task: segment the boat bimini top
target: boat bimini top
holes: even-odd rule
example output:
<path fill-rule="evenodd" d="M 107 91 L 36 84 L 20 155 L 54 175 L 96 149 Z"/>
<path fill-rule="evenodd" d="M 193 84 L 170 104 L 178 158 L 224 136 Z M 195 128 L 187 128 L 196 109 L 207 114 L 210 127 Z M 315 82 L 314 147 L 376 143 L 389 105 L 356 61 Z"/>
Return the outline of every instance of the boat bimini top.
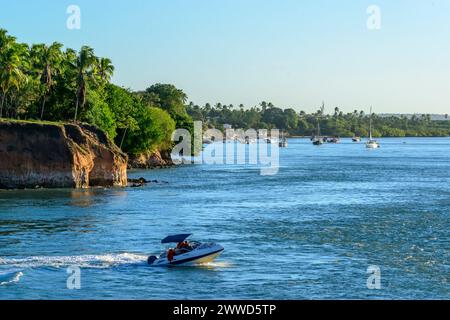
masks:
<path fill-rule="evenodd" d="M 171 243 L 180 243 L 184 241 L 193 234 L 180 234 L 178 235 L 172 235 L 168 236 L 161 241 L 162 244 Z"/>

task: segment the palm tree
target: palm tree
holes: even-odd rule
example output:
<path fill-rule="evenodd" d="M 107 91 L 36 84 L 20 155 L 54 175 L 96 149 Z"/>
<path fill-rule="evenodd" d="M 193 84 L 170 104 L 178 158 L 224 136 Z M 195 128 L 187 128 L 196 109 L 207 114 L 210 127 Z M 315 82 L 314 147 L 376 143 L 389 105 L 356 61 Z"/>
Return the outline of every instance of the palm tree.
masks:
<path fill-rule="evenodd" d="M 94 50 L 87 46 L 83 46 L 80 51 L 76 60 L 75 65 L 77 72 L 77 76 L 76 83 L 77 87 L 76 98 L 76 106 L 75 110 L 74 121 L 78 120 L 77 119 L 78 111 L 79 108 L 83 109 L 86 102 L 86 98 L 87 86 L 89 82 L 95 83 L 95 64 L 97 60 L 94 54 Z"/>
<path fill-rule="evenodd" d="M 0 75 L 1 79 L 0 88 L 2 89 L 2 93 L 0 111 L 0 119 L 2 116 L 3 107 L 6 97 L 7 89 L 7 75 L 5 74 L 6 70 L 5 68 L 8 62 L 9 58 L 3 55 L 11 46 L 11 45 L 15 43 L 15 38 L 8 35 L 7 31 L 4 29 L 0 29 L 0 71 Z"/>
<path fill-rule="evenodd" d="M 50 93 L 54 83 L 53 76 L 58 70 L 62 61 L 62 54 L 61 52 L 62 44 L 55 42 L 51 46 L 41 45 L 34 46 L 32 50 L 37 56 L 40 73 L 40 81 L 43 86 L 42 101 L 40 118 L 42 119 L 44 114 L 45 105 L 47 98 L 48 94 Z"/>
<path fill-rule="evenodd" d="M 3 47 L 0 57 L 0 88 L 2 95 L 0 106 L 0 118 L 2 117 L 5 100 L 7 95 L 11 88 L 16 87 L 16 89 L 19 89 L 20 83 L 23 79 L 24 75 L 21 69 L 21 52 L 23 48 L 22 46 L 14 45 L 8 45 L 7 47 Z"/>
<path fill-rule="evenodd" d="M 0 54 L 4 51 L 9 47 L 15 43 L 16 39 L 15 37 L 11 36 L 8 35 L 6 30 L 2 29 L 0 29 Z"/>
<path fill-rule="evenodd" d="M 99 58 L 97 59 L 96 60 L 96 65 L 97 73 L 100 78 L 104 83 L 109 82 L 114 72 L 114 67 L 111 60 L 108 58 Z"/>

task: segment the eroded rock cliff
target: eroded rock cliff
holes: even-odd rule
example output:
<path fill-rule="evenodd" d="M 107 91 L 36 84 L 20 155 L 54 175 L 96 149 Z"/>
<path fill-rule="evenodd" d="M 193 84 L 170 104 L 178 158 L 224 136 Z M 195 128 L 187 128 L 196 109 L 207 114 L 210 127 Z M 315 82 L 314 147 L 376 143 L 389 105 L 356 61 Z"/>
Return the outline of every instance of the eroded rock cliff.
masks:
<path fill-rule="evenodd" d="M 67 187 L 80 188 L 94 186 L 127 186 L 127 156 L 112 142 L 108 139 L 105 133 L 93 126 L 81 124 L 64 124 L 0 121 L 0 188 L 28 188 L 43 187 L 52 188 Z"/>

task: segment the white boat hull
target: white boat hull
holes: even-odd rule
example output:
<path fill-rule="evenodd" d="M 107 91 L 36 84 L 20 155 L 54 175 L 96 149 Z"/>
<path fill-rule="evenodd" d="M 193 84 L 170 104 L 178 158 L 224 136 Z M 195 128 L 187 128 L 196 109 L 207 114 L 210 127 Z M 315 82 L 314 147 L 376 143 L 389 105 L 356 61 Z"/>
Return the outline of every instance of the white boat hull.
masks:
<path fill-rule="evenodd" d="M 377 143 L 366 143 L 366 148 L 373 149 L 379 148 L 381 146 Z"/>

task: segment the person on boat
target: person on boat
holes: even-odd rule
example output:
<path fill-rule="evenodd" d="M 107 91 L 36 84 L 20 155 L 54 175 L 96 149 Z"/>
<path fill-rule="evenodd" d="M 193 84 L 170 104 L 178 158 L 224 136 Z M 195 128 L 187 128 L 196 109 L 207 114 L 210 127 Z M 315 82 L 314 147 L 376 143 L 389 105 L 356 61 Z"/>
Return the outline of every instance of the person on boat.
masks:
<path fill-rule="evenodd" d="M 189 248 L 189 243 L 186 241 L 184 241 L 177 244 L 177 249 Z"/>
<path fill-rule="evenodd" d="M 175 250 L 171 248 L 168 250 L 167 257 L 167 258 L 170 263 L 172 262 L 175 255 Z"/>

